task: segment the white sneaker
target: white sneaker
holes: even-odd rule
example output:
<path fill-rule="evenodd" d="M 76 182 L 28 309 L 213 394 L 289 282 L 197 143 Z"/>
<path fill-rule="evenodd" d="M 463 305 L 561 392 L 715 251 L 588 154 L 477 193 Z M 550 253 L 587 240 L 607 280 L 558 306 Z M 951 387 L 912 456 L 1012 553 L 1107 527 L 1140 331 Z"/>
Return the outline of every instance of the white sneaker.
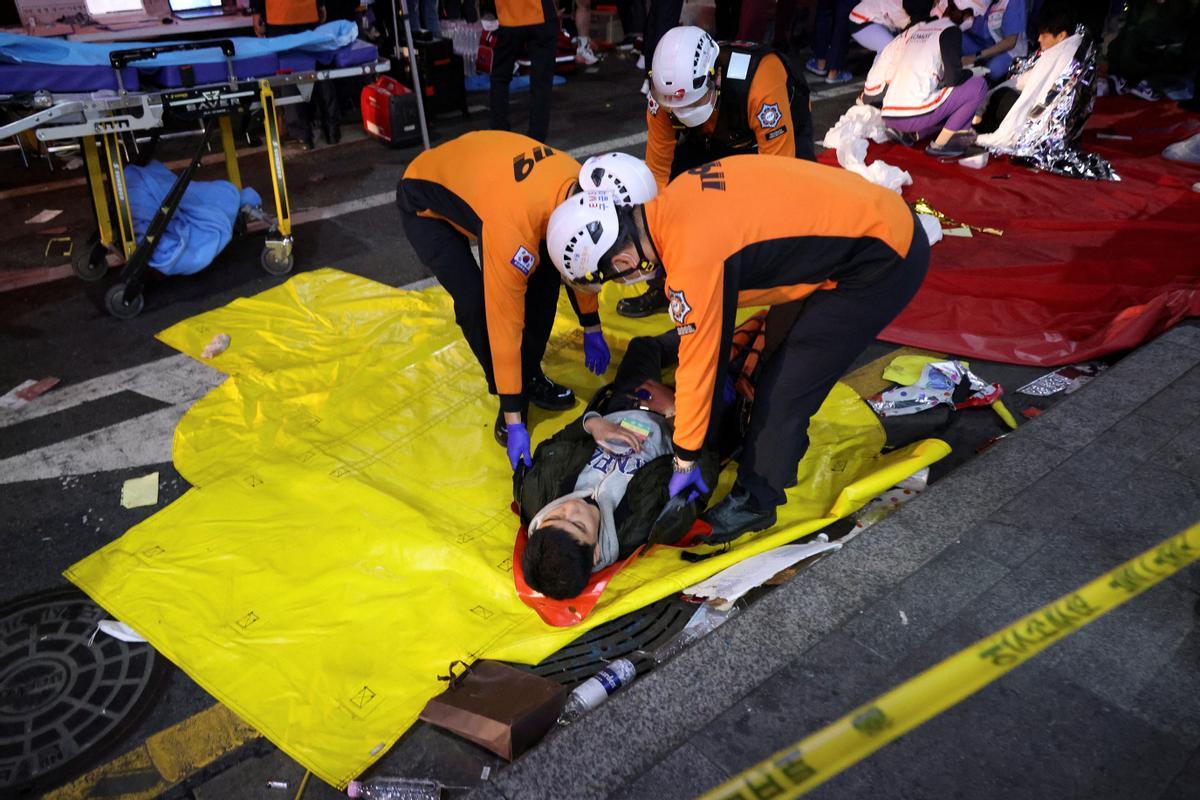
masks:
<path fill-rule="evenodd" d="M 1169 160 L 1190 163 L 1200 163 L 1200 133 L 1189 138 L 1166 147 L 1162 153 L 1163 157 Z"/>
<path fill-rule="evenodd" d="M 648 97 L 650 93 L 650 87 L 649 80 L 645 79 L 639 91 L 643 95 Z"/>
<path fill-rule="evenodd" d="M 641 71 L 644 71 L 646 66 L 645 58 L 643 54 L 639 54 L 636 64 L 636 68 Z"/>
<path fill-rule="evenodd" d="M 1148 101 L 1156 101 L 1162 97 L 1148 80 L 1143 80 L 1129 90 L 1129 93 L 1141 99 Z"/>
<path fill-rule="evenodd" d="M 576 62 L 589 66 L 598 63 L 599 59 L 597 55 L 592 51 L 589 41 L 581 38 L 578 45 L 575 58 Z"/>

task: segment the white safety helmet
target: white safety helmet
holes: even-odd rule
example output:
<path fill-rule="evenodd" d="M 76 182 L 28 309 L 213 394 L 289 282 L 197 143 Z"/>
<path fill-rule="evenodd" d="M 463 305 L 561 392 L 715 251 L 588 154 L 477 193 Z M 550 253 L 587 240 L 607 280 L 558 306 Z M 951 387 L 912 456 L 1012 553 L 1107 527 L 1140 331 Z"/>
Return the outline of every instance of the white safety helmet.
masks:
<path fill-rule="evenodd" d="M 611 191 L 581 191 L 571 196 L 555 209 L 549 220 L 546 238 L 547 248 L 552 261 L 565 279 L 572 284 L 599 284 L 603 279 L 600 270 L 600 260 L 617 242 L 621 227 L 617 199 Z"/>
<path fill-rule="evenodd" d="M 620 205 L 633 205 L 646 203 L 657 195 L 657 185 L 653 175 L 643 160 L 629 154 L 614 152 L 590 158 L 583 164 L 579 174 L 578 182 L 585 191 L 602 190 L 612 192 Z"/>
<path fill-rule="evenodd" d="M 661 106 L 669 110 L 678 121 L 688 127 L 697 127 L 707 121 L 713 112 L 717 101 L 715 68 L 720 48 L 710 35 L 701 28 L 693 26 L 681 26 L 669 30 L 656 45 L 650 75 L 652 97 Z"/>

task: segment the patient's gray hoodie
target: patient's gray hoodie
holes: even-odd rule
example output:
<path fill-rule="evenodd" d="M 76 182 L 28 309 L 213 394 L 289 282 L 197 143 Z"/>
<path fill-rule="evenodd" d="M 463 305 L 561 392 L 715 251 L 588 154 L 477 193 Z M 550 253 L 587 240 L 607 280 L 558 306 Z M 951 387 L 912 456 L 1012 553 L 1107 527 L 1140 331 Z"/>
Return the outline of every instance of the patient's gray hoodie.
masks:
<path fill-rule="evenodd" d="M 600 559 L 592 571 L 596 571 L 615 563 L 619 549 L 614 513 L 624 496 L 629 483 L 638 469 L 655 458 L 672 452 L 670 438 L 664 430 L 665 418 L 655 413 L 635 409 L 602 415 L 605 420 L 619 426 L 624 422 L 626 428 L 645 435 L 640 452 L 612 453 L 598 446 L 578 477 L 573 492 L 550 503 L 535 516 L 530 525 L 530 530 L 536 530 L 545 514 L 569 499 L 592 497 L 599 509 L 601 526 L 599 533 Z M 615 443 L 609 450 L 624 450 L 623 444 Z M 600 414 L 592 412 L 584 416 L 584 420 Z"/>

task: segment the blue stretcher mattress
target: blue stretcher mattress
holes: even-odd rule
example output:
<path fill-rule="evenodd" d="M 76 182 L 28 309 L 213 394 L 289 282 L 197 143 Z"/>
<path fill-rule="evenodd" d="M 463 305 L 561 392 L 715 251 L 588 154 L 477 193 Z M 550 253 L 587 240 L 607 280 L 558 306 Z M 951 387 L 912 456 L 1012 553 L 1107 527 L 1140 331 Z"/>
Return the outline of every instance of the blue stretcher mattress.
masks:
<path fill-rule="evenodd" d="M 0 36 L 0 94 L 34 92 L 40 90 L 63 93 L 84 93 L 119 89 L 111 66 L 68 63 L 6 62 L 2 55 L 3 40 Z M 239 79 L 267 77 L 283 72 L 300 72 L 322 67 L 342 68 L 375 62 L 378 58 L 378 47 L 367 42 L 354 41 L 331 50 L 259 51 L 233 57 L 234 75 Z M 121 72 L 126 91 L 136 91 L 143 87 L 174 88 L 185 87 L 184 66 L 191 66 L 193 74 L 192 86 L 224 82 L 227 78 L 225 61 L 196 60 L 192 62 L 172 63 L 154 67 L 126 68 Z"/>
<path fill-rule="evenodd" d="M 118 91 L 117 79 L 111 67 L 49 65 L 35 64 L 0 64 L 0 93 L 32 93 L 44 89 L 52 92 L 67 93 L 84 93 L 108 90 L 114 92 Z M 136 69 L 128 67 L 122 70 L 122 78 L 126 91 L 137 91 L 140 87 L 139 75 Z"/>

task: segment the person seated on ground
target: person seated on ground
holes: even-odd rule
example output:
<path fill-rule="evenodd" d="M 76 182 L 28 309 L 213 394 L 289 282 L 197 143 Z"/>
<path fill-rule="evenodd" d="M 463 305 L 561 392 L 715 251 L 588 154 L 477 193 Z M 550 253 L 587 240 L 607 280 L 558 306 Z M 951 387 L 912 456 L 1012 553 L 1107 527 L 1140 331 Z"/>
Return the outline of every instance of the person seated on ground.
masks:
<path fill-rule="evenodd" d="M 1200 66 L 1200 47 L 1197 38 L 1200 34 L 1200 11 L 1195 0 L 1157 0 L 1132 5 L 1120 32 L 1107 48 L 1108 70 L 1114 91 L 1119 94 L 1129 93 L 1146 100 L 1157 100 L 1161 95 L 1161 89 L 1190 75 Z"/>
<path fill-rule="evenodd" d="M 963 34 L 963 63 L 964 67 L 983 66 L 988 69 L 988 81 L 993 85 L 1003 80 L 1015 58 L 1027 56 L 1026 27 L 1026 9 L 1024 0 L 995 0 L 983 15 L 976 17 L 970 29 Z"/>
<path fill-rule="evenodd" d="M 1040 170 L 1070 177 L 1112 180 L 1117 176 L 1104 158 L 1079 150 L 1079 140 L 1094 103 L 1097 54 L 1093 38 L 1077 21 L 1077 13 L 1068 0 L 1049 0 L 1039 13 L 1038 28 L 1039 50 L 1032 56 L 1015 62 L 1012 77 L 994 91 L 978 124 L 977 144 L 998 155 L 1004 155 Z"/>
<path fill-rule="evenodd" d="M 933 0 L 904 0 L 904 8 L 912 20 L 909 27 L 880 53 L 866 80 L 862 101 L 881 107 L 884 122 L 897 140 L 909 145 L 936 132 L 936 138 L 925 150 L 934 157 L 954 158 L 963 156 L 973 137 L 971 122 L 986 97 L 988 85 L 982 77 L 973 75 L 962 67 L 962 28 L 969 26 L 973 19 L 972 0 L 951 0 L 943 18 L 932 18 Z"/>
<path fill-rule="evenodd" d="M 659 382 L 664 369 L 678 362 L 679 337 L 673 328 L 662 335 L 632 339 L 612 384 L 600 389 L 585 414 L 536 448 L 532 467 L 514 478 L 515 498 L 529 537 L 521 560 L 524 579 L 531 588 L 557 600 L 575 597 L 583 591 L 593 573 L 629 556 L 647 541 L 670 498 L 667 483 L 672 472 L 673 448 L 674 390 Z M 669 544 L 688 531 L 698 510 L 694 505 L 670 525 Z M 700 461 L 706 478 L 714 487 L 719 468 L 715 456 L 708 452 Z"/>

